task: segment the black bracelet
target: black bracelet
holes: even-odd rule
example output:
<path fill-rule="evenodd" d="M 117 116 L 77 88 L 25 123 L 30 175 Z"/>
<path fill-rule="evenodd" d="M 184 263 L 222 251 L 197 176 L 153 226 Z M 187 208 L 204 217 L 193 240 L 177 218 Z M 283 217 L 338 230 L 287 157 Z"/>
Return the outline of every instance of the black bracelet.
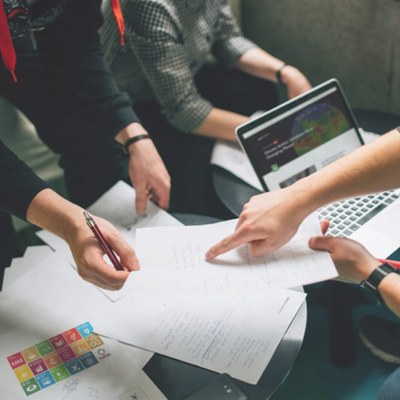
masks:
<path fill-rule="evenodd" d="M 141 134 L 128 139 L 125 143 L 121 144 L 117 142 L 121 147 L 121 148 L 125 154 L 129 155 L 129 149 L 130 145 L 134 143 L 143 139 L 151 139 L 150 135 L 146 133 L 147 134 Z"/>
<path fill-rule="evenodd" d="M 285 63 L 276 71 L 275 75 L 277 83 L 282 84 L 283 84 L 282 77 L 281 78 L 282 70 L 287 66 L 289 65 Z"/>

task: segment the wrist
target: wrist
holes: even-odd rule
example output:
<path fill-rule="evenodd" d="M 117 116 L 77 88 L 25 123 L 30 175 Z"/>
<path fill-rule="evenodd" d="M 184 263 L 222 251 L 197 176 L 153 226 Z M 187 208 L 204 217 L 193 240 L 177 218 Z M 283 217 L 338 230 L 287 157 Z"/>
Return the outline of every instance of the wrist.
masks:
<path fill-rule="evenodd" d="M 115 142 L 121 147 L 121 149 L 125 154 L 130 155 L 132 154 L 134 148 L 138 146 L 141 141 L 147 140 L 151 138 L 147 131 L 143 127 L 140 123 L 132 123 L 119 132 L 114 138 Z"/>

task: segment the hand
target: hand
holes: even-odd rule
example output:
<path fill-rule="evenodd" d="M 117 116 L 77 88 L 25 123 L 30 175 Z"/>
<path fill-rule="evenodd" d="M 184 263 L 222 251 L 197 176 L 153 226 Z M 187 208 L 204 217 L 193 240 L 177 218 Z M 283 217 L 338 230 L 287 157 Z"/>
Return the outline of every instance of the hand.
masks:
<path fill-rule="evenodd" d="M 85 223 L 81 225 L 73 232 L 69 236 L 67 241 L 77 266 L 78 274 L 85 280 L 101 288 L 111 290 L 118 290 L 122 288 L 128 276 L 130 271 L 135 271 L 140 269 L 139 262 L 134 251 L 115 227 L 108 222 L 98 217 L 94 217 L 98 225 L 106 240 L 111 246 L 120 259 L 125 271 L 117 271 L 113 266 L 108 264 L 103 258 L 104 253 L 98 241 Z"/>
<path fill-rule="evenodd" d="M 359 243 L 351 239 L 334 237 L 319 236 L 310 238 L 309 243 L 310 248 L 314 250 L 324 251 L 328 251 L 338 271 L 340 280 L 351 283 L 359 283 L 367 278 L 371 274 L 373 270 L 381 264 L 381 262 L 375 258 Z M 327 221 L 322 221 L 321 226 L 323 233 L 325 233 L 328 227 Z"/>
<path fill-rule="evenodd" d="M 252 197 L 248 203 L 244 206 L 234 233 L 224 239 L 209 249 L 206 255 L 207 260 L 210 260 L 245 243 L 249 243 L 252 256 L 260 256 L 272 252 L 282 246 L 293 237 L 302 221 L 308 214 L 306 207 L 302 207 L 300 200 L 302 196 L 300 192 L 291 187 L 280 190 L 262 194 Z"/>
<path fill-rule="evenodd" d="M 282 82 L 286 85 L 288 97 L 290 99 L 295 97 L 311 89 L 312 87 L 306 77 L 296 68 L 290 65 L 286 65 L 282 70 L 281 74 L 281 78 Z"/>
<path fill-rule="evenodd" d="M 151 200 L 161 208 L 166 209 L 169 207 L 170 189 L 171 188 L 170 177 L 161 158 L 152 141 L 153 140 L 144 139 L 132 144 L 129 148 L 130 153 L 129 160 L 129 173 L 132 184 L 136 191 L 136 210 L 139 215 L 145 213 L 146 209 L 147 199 Z"/>

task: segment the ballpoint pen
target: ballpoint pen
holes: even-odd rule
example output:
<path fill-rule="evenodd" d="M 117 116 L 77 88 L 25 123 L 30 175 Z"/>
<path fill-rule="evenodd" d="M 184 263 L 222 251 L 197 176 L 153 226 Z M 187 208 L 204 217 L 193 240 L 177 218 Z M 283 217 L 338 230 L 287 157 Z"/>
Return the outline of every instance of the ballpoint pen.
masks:
<path fill-rule="evenodd" d="M 88 226 L 91 230 L 98 241 L 101 247 L 108 257 L 112 263 L 115 269 L 119 271 L 123 271 L 123 268 L 112 248 L 107 242 L 104 237 L 99 228 L 90 214 L 85 210 L 83 213 Z"/>

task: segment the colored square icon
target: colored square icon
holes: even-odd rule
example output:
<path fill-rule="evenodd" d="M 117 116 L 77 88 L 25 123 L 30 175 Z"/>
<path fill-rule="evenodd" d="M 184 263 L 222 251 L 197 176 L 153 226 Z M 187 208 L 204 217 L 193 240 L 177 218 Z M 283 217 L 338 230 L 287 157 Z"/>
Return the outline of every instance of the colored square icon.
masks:
<path fill-rule="evenodd" d="M 57 350 L 57 352 L 63 362 L 65 362 L 71 359 L 76 357 L 75 353 L 73 351 L 70 346 L 67 345 Z"/>
<path fill-rule="evenodd" d="M 31 379 L 21 383 L 21 385 L 26 395 L 28 396 L 37 392 L 41 390 L 40 387 L 35 378 L 31 378 Z"/>
<path fill-rule="evenodd" d="M 60 358 L 57 353 L 54 352 L 43 357 L 43 359 L 45 363 L 49 369 L 53 368 L 61 364 L 62 362 Z"/>
<path fill-rule="evenodd" d="M 88 344 L 84 339 L 77 341 L 78 342 L 71 343 L 71 347 L 76 355 L 78 357 L 90 351 L 90 348 Z"/>
<path fill-rule="evenodd" d="M 40 358 L 28 364 L 34 375 L 36 375 L 40 374 L 48 369 L 46 365 L 43 360 L 43 359 Z"/>
<path fill-rule="evenodd" d="M 96 364 L 98 364 L 98 361 L 92 352 L 89 352 L 79 357 L 80 362 L 81 361 L 85 368 L 87 368 L 91 367 Z"/>
<path fill-rule="evenodd" d="M 65 379 L 70 376 L 69 372 L 63 364 L 60 365 L 50 370 L 52 375 L 57 382 L 61 381 L 61 380 Z"/>
<path fill-rule="evenodd" d="M 40 355 L 35 346 L 33 346 L 29 348 L 24 350 L 21 352 L 24 358 L 28 363 L 40 358 Z"/>
<path fill-rule="evenodd" d="M 54 349 L 49 340 L 46 340 L 40 343 L 35 346 L 38 351 L 42 357 L 43 356 L 46 355 L 54 351 Z"/>
<path fill-rule="evenodd" d="M 100 346 L 104 344 L 99 335 L 95 334 L 93 334 L 88 337 L 85 338 L 86 343 L 87 342 L 91 349 L 93 349 Z"/>
<path fill-rule="evenodd" d="M 15 369 L 14 372 L 19 382 L 22 382 L 27 380 L 31 378 L 33 378 L 33 374 L 31 370 L 28 365 L 24 365 L 20 367 Z"/>
<path fill-rule="evenodd" d="M 63 335 L 61 334 L 60 334 L 48 339 L 56 350 L 67 345 L 67 343 Z"/>
<path fill-rule="evenodd" d="M 36 376 L 37 381 L 41 388 L 42 389 L 43 389 L 54 384 L 55 382 L 54 378 L 53 377 L 49 371 L 46 371 L 41 374 Z"/>
<path fill-rule="evenodd" d="M 67 341 L 70 344 L 79 340 L 83 338 L 82 337 L 76 328 L 73 328 L 63 333 L 63 335 Z"/>
<path fill-rule="evenodd" d="M 13 369 L 17 368 L 25 364 L 26 364 L 26 362 L 22 354 L 23 353 L 17 353 L 7 357 L 7 359 L 10 365 Z"/>
<path fill-rule="evenodd" d="M 71 375 L 73 375 L 84 370 L 85 368 L 81 362 L 80 360 L 75 358 L 66 362 L 65 361 L 65 366 L 68 370 Z"/>
<path fill-rule="evenodd" d="M 77 327 L 78 332 L 80 333 L 82 337 L 86 337 L 92 334 L 94 330 L 92 326 L 89 322 L 87 322 L 78 326 Z"/>

